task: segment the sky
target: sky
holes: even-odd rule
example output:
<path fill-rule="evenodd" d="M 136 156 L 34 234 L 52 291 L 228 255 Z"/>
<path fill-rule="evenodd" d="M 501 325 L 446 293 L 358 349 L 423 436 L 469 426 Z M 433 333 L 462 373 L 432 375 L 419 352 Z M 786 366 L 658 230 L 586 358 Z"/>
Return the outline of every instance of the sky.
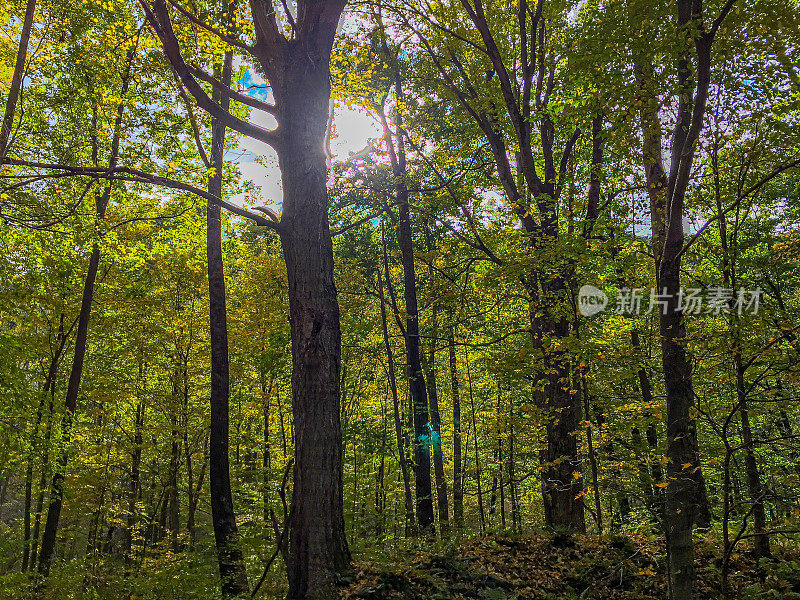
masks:
<path fill-rule="evenodd" d="M 237 204 L 242 205 L 246 202 L 279 209 L 282 198 L 280 171 L 278 165 L 277 155 L 271 147 L 264 143 L 245 136 L 240 136 L 238 148 L 226 152 L 226 160 L 238 163 L 244 179 L 253 183 L 260 193 L 260 197 L 248 198 L 243 194 L 231 199 Z M 336 105 L 334 111 L 333 134 L 331 140 L 331 152 L 334 160 L 341 159 L 366 147 L 370 140 L 381 136 L 380 125 L 374 117 L 361 110 L 356 110 L 343 105 Z M 276 124 L 274 117 L 261 111 L 253 110 L 250 117 L 250 122 L 269 128 L 274 128 Z M 245 75 L 241 83 L 252 86 L 255 81 L 251 75 Z M 268 98 L 251 92 L 251 94 L 263 100 Z"/>

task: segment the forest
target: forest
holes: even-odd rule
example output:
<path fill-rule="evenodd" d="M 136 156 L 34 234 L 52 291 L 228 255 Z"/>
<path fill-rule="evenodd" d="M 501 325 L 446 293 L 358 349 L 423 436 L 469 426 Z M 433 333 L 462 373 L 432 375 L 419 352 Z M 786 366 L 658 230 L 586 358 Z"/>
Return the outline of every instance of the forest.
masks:
<path fill-rule="evenodd" d="M 0 4 L 0 414 L 0 598 L 12 600 L 191 600 L 268 598 L 298 600 L 668 600 L 800 599 L 800 3 L 790 0 L 7 0 Z M 341 144 L 356 121 L 377 132 L 363 148 Z"/>

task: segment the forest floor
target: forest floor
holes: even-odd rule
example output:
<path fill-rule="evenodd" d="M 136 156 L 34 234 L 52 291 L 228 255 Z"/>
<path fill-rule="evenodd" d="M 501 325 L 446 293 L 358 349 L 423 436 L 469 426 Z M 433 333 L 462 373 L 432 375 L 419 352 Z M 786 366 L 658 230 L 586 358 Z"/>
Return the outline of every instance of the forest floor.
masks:
<path fill-rule="evenodd" d="M 442 551 L 425 551 L 410 555 L 404 560 L 373 562 L 356 562 L 356 580 L 342 591 L 342 600 L 590 600 L 665 600 L 668 594 L 663 544 L 639 535 L 608 537 L 592 536 L 557 537 L 537 536 L 520 538 L 504 537 L 479 537 L 452 544 Z M 746 548 L 734 556 L 730 576 L 731 598 L 752 599 L 771 598 L 800 599 L 800 548 L 776 548 L 774 560 L 757 563 Z M 699 543 L 696 552 L 698 578 L 697 599 L 722 599 L 720 575 L 719 545 L 709 538 Z"/>

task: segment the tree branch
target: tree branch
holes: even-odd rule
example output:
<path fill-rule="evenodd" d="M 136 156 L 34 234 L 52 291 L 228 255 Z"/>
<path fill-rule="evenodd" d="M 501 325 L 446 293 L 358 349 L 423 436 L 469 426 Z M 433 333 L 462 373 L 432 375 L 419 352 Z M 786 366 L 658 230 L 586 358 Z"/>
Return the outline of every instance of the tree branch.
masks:
<path fill-rule="evenodd" d="M 66 165 L 42 163 L 7 158 L 0 163 L 39 169 L 60 170 L 74 176 L 89 176 L 97 179 L 116 180 L 147 183 L 187 192 L 194 194 L 222 207 L 232 213 L 253 221 L 258 225 L 267 227 L 277 232 L 281 231 L 279 224 L 273 221 L 223 200 L 198 187 L 160 176 L 150 174 L 134 168 L 126 167 L 103 168 L 77 167 Z"/>
<path fill-rule="evenodd" d="M 195 99 L 198 105 L 205 110 L 214 118 L 218 119 L 234 130 L 275 147 L 279 145 L 279 137 L 276 130 L 268 130 L 233 116 L 210 98 L 195 79 L 183 58 L 178 40 L 174 32 L 165 0 L 153 0 L 152 7 L 147 0 L 139 0 L 148 21 L 155 31 L 161 41 L 166 57 L 188 91 Z"/>

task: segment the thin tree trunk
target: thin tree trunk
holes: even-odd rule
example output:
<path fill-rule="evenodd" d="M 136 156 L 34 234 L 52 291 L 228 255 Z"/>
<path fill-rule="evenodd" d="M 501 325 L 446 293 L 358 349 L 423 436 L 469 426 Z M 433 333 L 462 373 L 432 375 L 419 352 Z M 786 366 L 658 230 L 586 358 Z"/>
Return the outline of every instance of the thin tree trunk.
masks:
<path fill-rule="evenodd" d="M 753 530 L 756 535 L 754 539 L 756 556 L 760 558 L 767 558 L 771 556 L 769 537 L 766 533 L 766 520 L 764 504 L 764 490 L 754 452 L 754 442 L 750 423 L 747 399 L 745 376 L 746 368 L 743 364 L 739 346 L 734 352 L 734 367 L 736 371 L 737 397 L 741 423 L 742 444 L 745 452 L 745 470 L 747 478 L 748 491 L 753 505 Z"/>
<path fill-rule="evenodd" d="M 270 523 L 269 510 L 270 512 L 269 490 L 271 463 L 271 450 L 269 432 L 269 426 L 270 404 L 272 388 L 275 383 L 274 378 L 270 383 L 268 390 L 266 384 L 262 368 L 261 378 L 263 430 L 262 469 L 262 504 L 264 524 L 266 526 Z"/>
<path fill-rule="evenodd" d="M 413 530 L 414 522 L 414 510 L 413 499 L 410 486 L 410 479 L 407 464 L 405 441 L 399 407 L 399 397 L 397 388 L 395 362 L 389 339 L 385 297 L 381 273 L 379 268 L 377 277 L 381 311 L 381 321 L 384 344 L 387 357 L 389 382 L 392 395 L 395 432 L 398 451 L 398 458 L 403 482 L 405 514 L 406 534 Z M 384 244 L 384 257 L 386 257 L 385 246 Z M 388 271 L 388 262 L 386 266 Z"/>
<path fill-rule="evenodd" d="M 144 362 L 140 360 L 137 382 L 137 393 L 138 399 L 135 411 L 133 445 L 131 456 L 131 464 L 128 495 L 128 507 L 125 558 L 128 569 L 133 563 L 133 544 L 138 518 L 138 501 L 140 492 L 141 462 L 143 446 L 143 430 L 145 411 L 144 399 L 145 395 L 145 367 Z"/>
<path fill-rule="evenodd" d="M 521 524 L 520 519 L 520 510 L 516 486 L 515 475 L 515 442 L 514 411 L 514 404 L 513 395 L 509 399 L 509 423 L 508 460 L 507 473 L 508 471 L 509 492 L 511 501 L 512 531 L 517 531 Z"/>
<path fill-rule="evenodd" d="M 476 415 L 469 357 L 465 347 L 465 360 L 467 368 L 467 376 L 469 392 L 473 431 L 473 436 L 475 463 L 475 467 L 480 525 L 481 532 L 485 531 L 486 526 L 485 521 L 485 513 L 481 483 L 481 471 L 478 444 L 478 439 L 476 419 Z"/>
<path fill-rule="evenodd" d="M 207 242 L 211 363 L 211 391 L 210 395 L 211 419 L 209 448 L 210 470 L 209 476 L 212 517 L 223 597 L 236 597 L 246 594 L 249 588 L 244 560 L 240 546 L 232 497 L 229 462 L 229 402 L 230 394 L 228 345 L 224 271 L 221 241 L 221 209 L 219 204 L 209 202 L 207 208 Z M 218 198 L 222 198 L 225 134 L 225 123 L 215 119 L 212 124 L 212 149 L 211 156 L 214 172 L 208 183 L 209 193 Z M 232 53 L 226 52 L 221 77 L 225 85 L 230 85 L 232 68 Z M 229 100 L 226 96 L 218 99 L 226 107 Z"/>
<path fill-rule="evenodd" d="M 447 486 L 444 470 L 442 449 L 441 430 L 441 418 L 439 409 L 435 357 L 435 346 L 438 340 L 437 335 L 438 327 L 436 309 L 433 308 L 433 334 L 427 363 L 428 369 L 426 375 L 428 394 L 430 401 L 430 441 L 433 452 L 433 456 L 437 503 L 437 509 L 442 538 L 449 533 L 449 516 Z"/>
<path fill-rule="evenodd" d="M 21 569 L 23 572 L 28 571 L 31 548 L 31 512 L 33 481 L 33 465 L 37 451 L 37 443 L 39 435 L 39 430 L 44 410 L 45 399 L 48 393 L 44 392 L 41 395 L 32 433 L 29 433 L 31 444 L 28 457 L 25 476 L 25 493 L 23 509 L 23 559 Z"/>
<path fill-rule="evenodd" d="M 766 519 L 764 503 L 764 490 L 755 456 L 752 432 L 749 415 L 746 382 L 746 368 L 742 359 L 742 337 L 738 315 L 731 299 L 730 326 L 732 337 L 732 361 L 735 374 L 737 406 L 741 421 L 741 431 L 745 460 L 745 468 L 748 490 L 753 507 L 753 530 L 756 535 L 754 539 L 756 556 L 762 558 L 771 557 L 769 537 L 766 533 Z M 729 240 L 726 217 L 723 211 L 720 189 L 717 144 L 712 149 L 712 164 L 719 232 L 722 252 L 723 287 L 736 289 L 736 276 L 737 238 L 735 229 Z"/>
<path fill-rule="evenodd" d="M 421 530 L 431 530 L 434 525 L 434 516 L 430 470 L 431 462 L 428 440 L 431 433 L 428 429 L 429 417 L 428 396 L 421 363 L 420 338 L 416 277 L 409 200 L 408 194 L 405 149 L 402 134 L 402 119 L 399 111 L 395 111 L 395 141 L 388 127 L 384 129 L 393 170 L 396 200 L 399 207 L 399 220 L 397 228 L 397 237 L 401 252 L 404 280 L 404 292 L 406 319 L 405 336 L 408 380 L 413 409 L 414 437 L 414 461 L 415 469 L 417 522 Z M 395 79 L 395 90 L 399 101 L 402 96 L 399 74 Z"/>
<path fill-rule="evenodd" d="M 589 395 L 585 372 L 581 371 L 579 374 L 584 406 L 584 417 L 589 424 L 586 428 L 587 444 L 592 476 L 592 485 L 594 494 L 597 528 L 598 526 L 598 534 L 602 535 L 603 531 L 603 524 L 602 507 L 598 479 L 598 469 L 596 453 L 593 443 L 593 434 L 591 422 L 591 400 Z"/>
<path fill-rule="evenodd" d="M 70 441 L 72 420 L 76 408 L 87 342 L 88 326 L 94 290 L 94 285 L 97 275 L 100 257 L 99 245 L 94 243 L 85 280 L 75 344 L 74 357 L 68 385 L 64 414 L 61 426 L 62 437 L 54 473 L 51 484 L 50 499 L 42 542 L 38 568 L 41 575 L 48 576 L 55 548 L 56 534 L 62 506 L 65 475 L 68 459 L 68 446 Z"/>
<path fill-rule="evenodd" d="M 197 533 L 196 532 L 195 517 L 200 498 L 200 494 L 203 487 L 209 460 L 209 440 L 207 436 L 204 440 L 203 453 L 203 460 L 197 482 L 191 495 L 187 509 L 188 513 L 187 522 L 187 527 L 190 537 L 190 548 L 194 549 L 196 542 Z"/>
<path fill-rule="evenodd" d="M 36 547 L 38 543 L 39 529 L 43 504 L 43 496 L 46 483 L 46 474 L 49 461 L 49 447 L 56 379 L 60 358 L 66 342 L 66 335 L 64 329 L 64 315 L 62 311 L 59 321 L 59 328 L 56 341 L 57 345 L 49 366 L 36 415 L 27 464 L 25 482 L 25 497 L 23 517 L 24 527 L 24 543 L 22 571 L 34 568 L 36 561 Z M 39 451 L 39 431 L 43 415 L 45 400 L 49 395 L 49 402 L 48 416 L 43 447 L 39 492 L 35 514 L 35 525 L 31 534 L 31 513 L 33 469 L 33 463 Z"/>
<path fill-rule="evenodd" d="M 23 19 L 20 39 L 15 64 L 5 108 L 4 118 L 0 127 L 0 163 L 5 159 L 17 104 L 19 99 L 24 72 L 36 4 L 36 0 L 27 0 L 26 11 Z"/>
<path fill-rule="evenodd" d="M 167 528 L 169 532 L 171 546 L 174 553 L 178 552 L 178 534 L 180 527 L 178 486 L 179 466 L 181 450 L 181 439 L 177 412 L 179 408 L 179 368 L 173 370 L 173 386 L 172 405 L 170 409 L 171 440 L 170 449 L 170 457 L 168 477 L 167 508 Z"/>
<path fill-rule="evenodd" d="M 44 530 L 38 568 L 40 574 L 47 578 L 55 549 L 56 535 L 61 513 L 73 418 L 76 411 L 87 345 L 89 321 L 100 259 L 100 245 L 94 241 L 85 278 L 78 320 L 72 366 L 69 378 L 61 427 L 61 441 L 52 478 L 48 512 Z M 114 169 L 118 163 L 120 141 L 124 104 L 121 103 L 117 110 L 112 137 L 109 169 Z M 104 219 L 112 189 L 109 184 L 95 200 L 95 224 Z M 128 92 L 136 46 L 129 51 L 126 71 L 123 75 L 120 96 L 124 97 Z M 94 163 L 97 164 L 97 144 L 95 143 L 92 150 Z"/>
<path fill-rule="evenodd" d="M 463 506 L 463 483 L 462 460 L 461 417 L 461 409 L 455 340 L 455 327 L 453 324 L 448 340 L 449 362 L 450 367 L 454 433 L 453 448 L 453 514 L 456 528 L 463 529 L 464 525 Z"/>
<path fill-rule="evenodd" d="M 50 397 L 48 405 L 48 413 L 42 447 L 43 452 L 40 477 L 38 488 L 38 496 L 36 504 L 30 559 L 28 566 L 30 570 L 34 570 L 36 566 L 42 513 L 43 510 L 47 479 L 50 473 L 50 443 L 52 435 L 52 431 L 55 397 L 55 386 L 53 381 L 50 390 Z"/>

